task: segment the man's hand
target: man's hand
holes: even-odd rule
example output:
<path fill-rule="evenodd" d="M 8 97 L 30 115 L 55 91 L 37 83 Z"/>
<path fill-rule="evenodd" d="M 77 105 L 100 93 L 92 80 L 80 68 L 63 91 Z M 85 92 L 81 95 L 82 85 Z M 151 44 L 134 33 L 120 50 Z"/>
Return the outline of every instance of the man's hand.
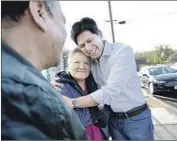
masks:
<path fill-rule="evenodd" d="M 104 104 L 103 106 L 99 105 L 98 106 L 99 110 L 103 110 L 104 108 Z"/>
<path fill-rule="evenodd" d="M 62 95 L 62 96 L 66 102 L 69 106 L 69 107 L 73 109 L 72 99 L 66 96 Z"/>
<path fill-rule="evenodd" d="M 54 87 L 54 89 L 55 87 L 57 91 L 61 91 L 61 89 L 63 86 L 63 84 L 56 81 L 57 80 L 53 80 L 50 82 Z"/>

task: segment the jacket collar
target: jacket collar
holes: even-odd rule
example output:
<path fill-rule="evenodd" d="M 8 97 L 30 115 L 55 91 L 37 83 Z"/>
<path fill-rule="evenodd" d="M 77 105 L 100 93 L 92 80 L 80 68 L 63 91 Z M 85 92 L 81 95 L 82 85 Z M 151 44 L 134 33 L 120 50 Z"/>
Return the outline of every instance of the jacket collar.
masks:
<path fill-rule="evenodd" d="M 37 70 L 31 63 L 18 53 L 11 47 L 2 40 L 2 44 L 1 42 L 2 46 L 2 49 L 6 52 L 16 60 L 17 60 L 22 64 L 31 68 L 35 70 Z"/>
<path fill-rule="evenodd" d="M 58 73 L 55 75 L 61 79 L 57 80 L 58 81 L 61 83 L 75 84 L 77 83 L 71 75 L 71 74 L 64 71 L 62 71 Z"/>

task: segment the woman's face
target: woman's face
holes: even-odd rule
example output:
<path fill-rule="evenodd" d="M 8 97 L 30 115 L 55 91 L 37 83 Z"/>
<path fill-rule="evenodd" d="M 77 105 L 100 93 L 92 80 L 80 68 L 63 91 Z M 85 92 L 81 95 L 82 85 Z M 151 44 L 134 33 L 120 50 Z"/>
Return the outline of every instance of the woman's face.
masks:
<path fill-rule="evenodd" d="M 69 71 L 72 76 L 75 80 L 84 80 L 89 76 L 90 72 L 90 63 L 89 58 L 82 53 L 78 52 L 77 52 L 73 54 L 70 59 L 71 61 L 69 63 Z"/>

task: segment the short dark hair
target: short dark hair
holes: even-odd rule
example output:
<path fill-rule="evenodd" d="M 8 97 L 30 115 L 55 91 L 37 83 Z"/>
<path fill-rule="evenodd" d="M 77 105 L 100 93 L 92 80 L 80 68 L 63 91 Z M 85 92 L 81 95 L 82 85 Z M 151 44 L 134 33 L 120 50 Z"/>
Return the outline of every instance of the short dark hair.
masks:
<path fill-rule="evenodd" d="M 77 36 L 84 31 L 88 30 L 89 31 L 94 34 L 97 34 L 98 36 L 99 29 L 98 31 L 98 27 L 95 21 L 92 19 L 88 17 L 85 17 L 83 18 L 79 21 L 73 24 L 71 32 L 71 37 L 73 41 L 77 44 Z"/>
<path fill-rule="evenodd" d="M 8 18 L 10 20 L 14 21 L 19 22 L 20 19 L 23 15 L 24 17 L 25 12 L 29 7 L 29 1 L 2 1 L 1 10 L 2 8 L 1 13 L 2 19 Z M 47 1 L 43 1 L 46 7 L 46 8 L 50 15 L 52 15 L 51 9 L 53 5 L 52 1 L 48 1 L 50 0 Z"/>

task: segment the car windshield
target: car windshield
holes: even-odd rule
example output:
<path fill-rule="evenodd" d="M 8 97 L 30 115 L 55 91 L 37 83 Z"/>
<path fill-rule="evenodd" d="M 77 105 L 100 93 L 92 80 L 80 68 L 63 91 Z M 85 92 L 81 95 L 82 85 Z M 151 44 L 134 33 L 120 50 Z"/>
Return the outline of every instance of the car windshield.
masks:
<path fill-rule="evenodd" d="M 150 68 L 149 71 L 150 75 L 157 75 L 171 73 L 175 73 L 176 71 L 176 70 L 170 67 L 158 67 L 154 68 Z"/>

